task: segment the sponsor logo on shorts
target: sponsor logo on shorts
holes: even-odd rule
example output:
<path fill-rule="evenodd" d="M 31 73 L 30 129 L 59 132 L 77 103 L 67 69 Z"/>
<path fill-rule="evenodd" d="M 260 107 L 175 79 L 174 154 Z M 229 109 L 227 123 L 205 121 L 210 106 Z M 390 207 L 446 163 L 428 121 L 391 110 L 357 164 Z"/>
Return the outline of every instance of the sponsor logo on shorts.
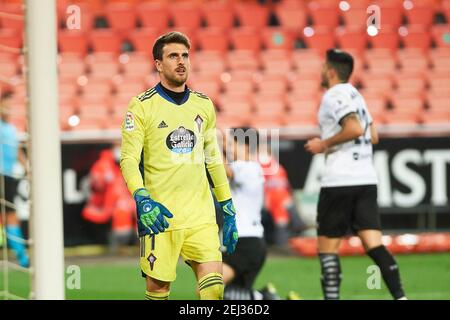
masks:
<path fill-rule="evenodd" d="M 166 145 L 172 152 L 182 154 L 191 153 L 196 143 L 197 139 L 193 131 L 192 131 L 181 126 L 176 130 L 172 131 L 168 136 L 166 140 Z"/>

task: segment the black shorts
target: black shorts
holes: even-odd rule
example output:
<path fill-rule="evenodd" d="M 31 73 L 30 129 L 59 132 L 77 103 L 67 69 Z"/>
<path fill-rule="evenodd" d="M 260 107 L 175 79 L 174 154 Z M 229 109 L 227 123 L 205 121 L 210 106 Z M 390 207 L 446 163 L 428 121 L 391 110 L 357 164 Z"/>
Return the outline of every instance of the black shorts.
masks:
<path fill-rule="evenodd" d="M 257 276 L 264 264 L 266 257 L 266 245 L 264 239 L 255 237 L 244 237 L 239 239 L 234 253 L 230 255 L 226 254 L 223 254 L 223 262 L 233 268 L 235 272 L 235 276 L 233 280 L 229 285 L 234 285 L 246 288 L 251 289 Z"/>
<path fill-rule="evenodd" d="M 329 187 L 325 187 L 320 190 L 317 221 L 318 225 L 318 235 L 330 237 L 342 237 L 349 234 L 368 229 L 381 230 L 381 226 L 377 202 L 377 185 L 363 185 L 361 186 Z"/>
<path fill-rule="evenodd" d="M 18 180 L 12 177 L 8 176 L 0 175 L 0 179 L 3 180 L 4 178 L 4 185 L 5 189 L 4 194 L 4 198 L 7 202 L 12 203 L 14 203 L 14 199 L 17 193 L 18 181 Z M 7 203 L 6 207 L 6 211 L 15 211 L 15 209 L 10 207 Z"/>

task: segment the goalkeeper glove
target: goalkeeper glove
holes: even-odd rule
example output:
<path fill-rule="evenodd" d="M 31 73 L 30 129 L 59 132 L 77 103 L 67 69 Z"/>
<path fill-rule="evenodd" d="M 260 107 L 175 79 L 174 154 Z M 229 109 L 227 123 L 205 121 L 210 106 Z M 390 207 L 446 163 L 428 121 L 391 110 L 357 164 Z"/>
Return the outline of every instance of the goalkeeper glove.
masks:
<path fill-rule="evenodd" d="M 171 212 L 162 204 L 151 199 L 150 195 L 146 189 L 142 188 L 135 191 L 133 195 L 137 208 L 137 217 L 139 230 L 139 237 L 149 233 L 150 229 L 155 235 L 166 230 L 169 226 L 169 224 L 165 218 L 172 218 L 173 216 Z"/>
<path fill-rule="evenodd" d="M 220 202 L 221 207 L 223 211 L 224 216 L 223 233 L 223 243 L 227 250 L 226 250 L 228 254 L 232 254 L 235 250 L 238 240 L 238 232 L 236 226 L 236 222 L 235 218 L 236 212 L 233 204 L 231 199 L 224 201 Z"/>

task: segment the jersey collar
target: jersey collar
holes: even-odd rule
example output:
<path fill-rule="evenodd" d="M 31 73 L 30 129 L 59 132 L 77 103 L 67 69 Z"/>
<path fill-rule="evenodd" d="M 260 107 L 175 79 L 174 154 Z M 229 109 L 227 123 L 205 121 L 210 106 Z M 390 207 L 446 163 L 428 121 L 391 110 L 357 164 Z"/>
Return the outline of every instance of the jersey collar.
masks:
<path fill-rule="evenodd" d="M 187 85 L 185 87 L 184 96 L 180 104 L 178 104 L 169 96 L 166 93 L 163 89 L 160 82 L 156 86 L 156 90 L 161 97 L 162 97 L 169 102 L 170 102 L 178 106 L 180 106 L 184 104 L 188 99 L 190 94 L 190 91 Z"/>

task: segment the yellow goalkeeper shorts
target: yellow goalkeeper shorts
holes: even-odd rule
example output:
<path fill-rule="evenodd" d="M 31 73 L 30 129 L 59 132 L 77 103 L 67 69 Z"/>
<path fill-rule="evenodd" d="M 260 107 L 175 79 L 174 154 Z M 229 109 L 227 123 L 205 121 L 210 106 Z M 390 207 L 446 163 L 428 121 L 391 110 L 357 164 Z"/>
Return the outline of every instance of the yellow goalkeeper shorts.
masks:
<path fill-rule="evenodd" d="M 161 281 L 170 282 L 176 280 L 176 269 L 180 253 L 186 263 L 193 261 L 199 263 L 222 261 L 222 255 L 220 249 L 220 243 L 217 224 L 205 224 L 197 227 L 170 231 L 168 231 L 154 235 L 147 235 L 140 238 L 140 265 L 143 277 L 147 276 Z"/>

